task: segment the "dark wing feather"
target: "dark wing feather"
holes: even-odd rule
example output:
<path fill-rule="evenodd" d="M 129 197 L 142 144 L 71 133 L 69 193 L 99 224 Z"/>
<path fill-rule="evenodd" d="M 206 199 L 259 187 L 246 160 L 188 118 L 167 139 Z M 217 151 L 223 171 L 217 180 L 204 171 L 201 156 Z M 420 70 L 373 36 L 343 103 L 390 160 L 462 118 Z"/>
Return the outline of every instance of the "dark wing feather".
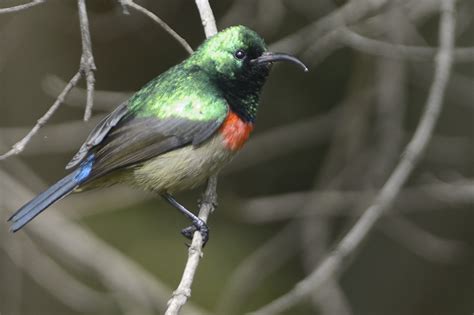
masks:
<path fill-rule="evenodd" d="M 205 121 L 197 121 L 181 118 L 174 117 L 165 119 L 136 117 L 129 117 L 125 118 L 116 125 L 103 140 L 101 143 L 91 150 L 94 154 L 95 162 L 88 181 L 95 179 L 114 170 L 135 165 L 152 158 L 178 148 L 191 144 L 196 146 L 209 138 L 220 127 L 225 116 L 221 119 Z"/>
<path fill-rule="evenodd" d="M 112 112 L 103 119 L 91 132 L 88 137 L 79 150 L 74 156 L 71 160 L 66 166 L 66 169 L 69 169 L 79 164 L 86 156 L 90 150 L 92 148 L 100 143 L 106 136 L 109 132 L 128 112 L 127 107 L 127 102 L 125 102 L 120 105 Z"/>

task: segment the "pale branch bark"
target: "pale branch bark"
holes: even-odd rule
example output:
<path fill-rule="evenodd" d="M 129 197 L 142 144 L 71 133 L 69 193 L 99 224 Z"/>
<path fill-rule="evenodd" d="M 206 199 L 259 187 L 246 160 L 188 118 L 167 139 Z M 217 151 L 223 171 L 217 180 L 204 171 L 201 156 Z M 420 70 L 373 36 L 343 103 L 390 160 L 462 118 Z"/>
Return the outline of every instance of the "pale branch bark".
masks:
<path fill-rule="evenodd" d="M 197 230 L 194 234 L 191 244 L 188 251 L 188 258 L 183 273 L 182 277 L 177 289 L 173 293 L 172 297 L 168 302 L 168 306 L 165 315 L 174 315 L 179 314 L 181 309 L 186 303 L 191 294 L 191 288 L 199 262 L 203 255 L 202 251 L 203 241 L 201 233 Z M 199 213 L 199 218 L 206 222 L 211 212 L 213 212 L 217 205 L 217 195 L 216 193 L 217 179 L 216 175 L 209 178 L 207 186 L 201 200 L 201 203 Z"/>
<path fill-rule="evenodd" d="M 45 0 L 34 0 L 30 2 L 25 4 L 15 6 L 6 8 L 0 8 L 0 14 L 17 12 L 19 11 L 28 9 L 37 5 L 41 4 L 45 2 Z"/>
<path fill-rule="evenodd" d="M 94 88 L 95 80 L 94 71 L 96 71 L 96 67 L 93 56 L 92 51 L 91 40 L 88 17 L 87 12 L 85 0 L 78 0 L 78 9 L 80 26 L 82 47 L 82 53 L 80 63 L 80 71 L 82 75 L 86 80 L 87 90 L 86 106 L 84 114 L 84 121 L 88 121 L 90 119 L 92 111 L 94 94 Z"/>
<path fill-rule="evenodd" d="M 193 236 L 191 244 L 188 251 L 188 257 L 181 280 L 177 288 L 168 302 L 168 306 L 165 315 L 175 315 L 179 314 L 181 309 L 186 303 L 191 294 L 191 288 L 199 262 L 203 255 L 202 251 L 203 241 L 201 233 L 197 230 Z M 217 174 L 212 176 L 208 180 L 207 185 L 202 197 L 198 216 L 206 223 L 210 213 L 214 211 L 217 206 Z M 208 0 L 196 0 L 196 2 L 207 39 L 217 33 L 217 28 L 212 10 L 209 4 Z"/>
<path fill-rule="evenodd" d="M 159 25 L 179 43 L 189 54 L 193 54 L 193 50 L 186 40 L 182 37 L 173 29 L 169 25 L 156 15 L 150 11 L 131 0 L 119 0 L 120 4 L 124 7 L 128 7 L 132 8 L 137 11 L 143 13 Z"/>
<path fill-rule="evenodd" d="M 37 122 L 34 127 L 30 130 L 26 136 L 18 142 L 7 152 L 0 156 L 0 160 L 3 160 L 13 155 L 19 154 L 23 151 L 25 147 L 32 138 L 39 130 L 40 128 L 44 126 L 51 117 L 64 101 L 65 98 L 71 89 L 77 84 L 81 77 L 81 73 L 79 70 L 71 79 L 53 104 L 48 110 Z"/>
<path fill-rule="evenodd" d="M 122 13 L 126 15 L 129 15 L 130 14 L 128 10 L 127 3 L 130 0 L 118 0 L 119 3 L 122 8 Z"/>
<path fill-rule="evenodd" d="M 320 288 L 325 282 L 338 274 L 347 263 L 349 258 L 362 244 L 364 240 L 376 223 L 390 207 L 402 187 L 421 158 L 430 139 L 442 108 L 444 93 L 450 74 L 452 63 L 455 28 L 455 0 L 446 0 L 441 2 L 441 16 L 439 36 L 440 47 L 436 57 L 436 71 L 423 114 L 412 139 L 407 146 L 402 158 L 397 166 L 374 200 L 354 226 L 346 235 L 332 252 L 319 264 L 309 276 L 297 283 L 293 289 L 251 314 L 255 315 L 275 314 L 289 309 L 309 294 Z"/>
<path fill-rule="evenodd" d="M 205 32 L 206 38 L 208 38 L 212 36 L 218 32 L 216 23 L 215 18 L 213 13 L 208 0 L 195 0 L 200 15 L 203 27 Z"/>

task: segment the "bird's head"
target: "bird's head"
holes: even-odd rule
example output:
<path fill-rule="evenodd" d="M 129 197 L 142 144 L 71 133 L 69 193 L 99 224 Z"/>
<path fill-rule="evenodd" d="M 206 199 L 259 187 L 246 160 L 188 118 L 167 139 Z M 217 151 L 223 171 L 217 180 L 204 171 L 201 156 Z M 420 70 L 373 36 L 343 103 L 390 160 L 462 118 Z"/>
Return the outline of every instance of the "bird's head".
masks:
<path fill-rule="evenodd" d="M 205 41 L 191 57 L 192 62 L 197 65 L 219 80 L 233 81 L 252 80 L 257 80 L 267 77 L 272 63 L 279 61 L 288 61 L 297 64 L 307 71 L 306 66 L 298 59 L 290 55 L 279 53 L 268 52 L 264 41 L 255 31 L 243 26 L 234 26 L 223 30 Z"/>
<path fill-rule="evenodd" d="M 269 73 L 272 63 L 280 61 L 287 61 L 298 65 L 307 71 L 306 66 L 297 58 L 287 54 L 268 52 L 264 40 L 255 32 L 244 26 L 234 26 L 223 30 L 205 41 L 193 54 L 186 63 L 193 67 L 197 67 L 206 72 L 211 81 L 216 84 L 228 101 L 233 111 L 237 113 L 243 120 L 254 122 L 257 113 L 259 94 Z"/>

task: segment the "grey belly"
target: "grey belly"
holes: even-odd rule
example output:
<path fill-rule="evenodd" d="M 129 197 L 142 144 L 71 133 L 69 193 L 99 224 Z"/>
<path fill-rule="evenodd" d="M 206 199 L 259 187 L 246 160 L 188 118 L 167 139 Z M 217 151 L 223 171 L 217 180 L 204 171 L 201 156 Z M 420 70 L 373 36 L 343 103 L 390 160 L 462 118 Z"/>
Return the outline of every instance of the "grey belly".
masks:
<path fill-rule="evenodd" d="M 225 148 L 221 136 L 216 136 L 204 144 L 196 148 L 189 146 L 169 152 L 152 159 L 133 169 L 131 176 L 127 180 L 133 185 L 142 188 L 160 193 L 165 192 L 174 192 L 193 188 L 201 184 L 210 176 L 216 173 L 231 160 L 235 153 Z"/>

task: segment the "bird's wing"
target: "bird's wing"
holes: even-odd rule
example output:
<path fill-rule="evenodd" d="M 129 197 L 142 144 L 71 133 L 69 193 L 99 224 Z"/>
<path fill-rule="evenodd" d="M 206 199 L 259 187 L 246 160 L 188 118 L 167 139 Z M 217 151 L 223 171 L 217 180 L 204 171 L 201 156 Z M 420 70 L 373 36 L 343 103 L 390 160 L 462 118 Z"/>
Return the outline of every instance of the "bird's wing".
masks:
<path fill-rule="evenodd" d="M 82 145 L 78 151 L 73 157 L 70 162 L 66 165 L 66 169 L 72 168 L 80 163 L 87 155 L 90 149 L 98 145 L 102 141 L 112 128 L 116 126 L 121 119 L 127 114 L 127 102 L 125 102 L 120 105 L 112 112 L 105 117 L 91 132 L 86 140 Z"/>
<path fill-rule="evenodd" d="M 159 118 L 152 116 L 141 116 L 130 112 L 119 107 L 102 121 L 93 131 L 71 162 L 71 166 L 77 165 L 89 153 L 94 154 L 94 164 L 87 181 L 93 180 L 114 170 L 135 165 L 169 151 L 188 145 L 198 146 L 216 132 L 224 120 L 228 109 L 227 104 L 221 104 L 221 110 L 216 111 L 216 115 L 199 119 L 191 119 L 170 115 L 164 118 Z"/>
<path fill-rule="evenodd" d="M 154 118 L 133 118 L 121 125 L 120 124 L 110 132 L 102 144 L 95 149 L 94 156 L 95 161 L 93 167 L 90 177 L 91 180 L 108 173 L 113 170 L 135 165 L 142 162 L 175 149 L 188 145 L 198 145 L 209 138 L 219 127 L 222 123 L 223 119 L 203 121 L 194 121 L 181 118 L 169 118 L 161 120 Z"/>

